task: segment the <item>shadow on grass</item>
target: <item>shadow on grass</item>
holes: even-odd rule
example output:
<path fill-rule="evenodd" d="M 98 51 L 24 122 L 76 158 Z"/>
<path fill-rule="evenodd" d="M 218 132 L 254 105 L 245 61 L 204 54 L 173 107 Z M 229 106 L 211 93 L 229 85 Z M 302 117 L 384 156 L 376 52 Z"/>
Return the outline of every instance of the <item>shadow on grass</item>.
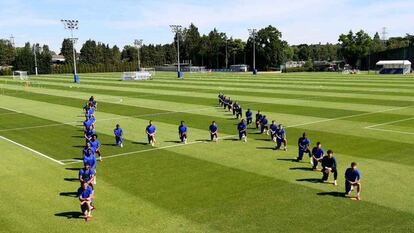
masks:
<path fill-rule="evenodd" d="M 71 147 L 80 148 L 84 148 L 86 146 L 84 145 L 76 145 Z"/>
<path fill-rule="evenodd" d="M 269 139 L 258 138 L 254 140 L 261 141 L 268 141 L 269 142 L 273 140 Z"/>
<path fill-rule="evenodd" d="M 64 169 L 74 171 L 78 171 L 82 168 L 66 168 Z"/>
<path fill-rule="evenodd" d="M 256 147 L 256 149 L 265 150 L 275 150 L 275 148 L 273 147 Z"/>
<path fill-rule="evenodd" d="M 319 178 L 306 178 L 302 179 L 297 179 L 296 181 L 302 182 L 317 183 L 322 183 L 322 180 Z"/>
<path fill-rule="evenodd" d="M 297 160 L 295 159 L 283 158 L 279 158 L 281 159 L 276 159 L 280 161 L 293 162 L 297 162 Z"/>
<path fill-rule="evenodd" d="M 309 171 L 313 171 L 313 168 L 309 167 L 295 167 L 291 168 L 288 169 L 292 170 L 296 170 Z"/>
<path fill-rule="evenodd" d="M 168 143 L 174 143 L 178 144 L 183 143 L 181 141 L 177 140 L 168 140 L 163 142 Z"/>
<path fill-rule="evenodd" d="M 331 196 L 341 198 L 346 198 L 345 193 L 343 192 L 331 191 L 333 192 L 323 192 L 317 193 L 317 195 L 322 196 Z"/>
<path fill-rule="evenodd" d="M 104 146 L 118 146 L 116 144 L 112 143 L 107 143 L 103 144 L 100 145 Z"/>
<path fill-rule="evenodd" d="M 132 144 L 141 145 L 148 145 L 148 143 L 146 142 L 132 142 Z"/>
<path fill-rule="evenodd" d="M 226 139 L 222 139 L 225 141 L 241 141 L 237 138 L 224 138 Z"/>
<path fill-rule="evenodd" d="M 73 197 L 77 197 L 77 194 L 79 193 L 75 192 L 62 192 L 58 194 L 61 196 Z"/>
<path fill-rule="evenodd" d="M 77 178 L 64 178 L 65 181 L 73 182 L 77 182 L 80 180 Z"/>
<path fill-rule="evenodd" d="M 74 211 L 70 211 L 66 212 L 56 213 L 55 216 L 60 217 L 64 217 L 70 219 L 81 219 L 82 213 Z"/>
<path fill-rule="evenodd" d="M 199 140 L 195 140 L 195 142 L 203 142 L 207 143 L 210 142 L 214 142 L 209 139 L 197 139 Z"/>

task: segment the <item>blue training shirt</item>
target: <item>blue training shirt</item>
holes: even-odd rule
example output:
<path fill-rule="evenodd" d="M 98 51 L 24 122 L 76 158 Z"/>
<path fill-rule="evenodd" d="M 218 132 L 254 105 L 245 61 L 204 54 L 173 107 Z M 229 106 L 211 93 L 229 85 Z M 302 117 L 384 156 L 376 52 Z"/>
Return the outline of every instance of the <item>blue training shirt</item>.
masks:
<path fill-rule="evenodd" d="M 146 131 L 148 134 L 152 134 L 156 132 L 156 127 L 153 125 L 149 125 L 146 127 Z"/>
<path fill-rule="evenodd" d="M 271 124 L 273 125 L 270 125 L 270 130 L 273 132 L 277 132 L 278 128 L 279 127 L 275 124 Z"/>
<path fill-rule="evenodd" d="M 122 128 L 115 128 L 114 131 L 114 135 L 118 137 L 122 137 L 123 133 L 123 132 Z"/>
<path fill-rule="evenodd" d="M 91 169 L 87 170 L 83 168 L 81 169 L 80 169 L 79 173 L 79 177 L 82 177 L 83 181 L 88 182 L 95 174 L 94 170 Z"/>
<path fill-rule="evenodd" d="M 179 133 L 182 134 L 187 132 L 187 127 L 184 125 L 180 125 L 178 128 Z"/>
<path fill-rule="evenodd" d="M 81 186 L 78 190 L 78 197 L 83 198 L 88 198 L 92 196 L 93 195 L 93 191 L 92 187 L 89 186 L 84 190 Z"/>
<path fill-rule="evenodd" d="M 239 123 L 237 129 L 238 127 L 239 132 L 245 131 L 247 127 L 246 124 L 243 123 Z"/>
<path fill-rule="evenodd" d="M 354 181 L 359 180 L 361 179 L 361 175 L 359 171 L 359 170 L 354 169 L 350 168 L 348 168 L 345 173 L 345 179 L 350 181 L 352 182 L 356 182 Z"/>
<path fill-rule="evenodd" d="M 252 118 L 253 113 L 251 111 L 247 111 L 246 113 L 246 117 L 250 119 L 251 118 Z"/>
<path fill-rule="evenodd" d="M 213 125 L 210 125 L 209 129 L 211 133 L 213 133 L 217 132 L 218 128 L 217 126 L 212 124 Z"/>

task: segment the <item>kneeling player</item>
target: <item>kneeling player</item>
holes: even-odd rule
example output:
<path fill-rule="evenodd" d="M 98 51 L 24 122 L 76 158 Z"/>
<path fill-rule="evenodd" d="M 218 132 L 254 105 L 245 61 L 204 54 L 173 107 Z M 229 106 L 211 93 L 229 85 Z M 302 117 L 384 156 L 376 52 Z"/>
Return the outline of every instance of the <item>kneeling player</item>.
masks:
<path fill-rule="evenodd" d="M 271 141 L 272 139 L 275 143 L 276 141 L 276 136 L 278 129 L 278 127 L 276 123 L 274 122 L 276 121 L 272 121 L 272 124 L 270 126 L 270 131 Z"/>
<path fill-rule="evenodd" d="M 250 109 L 248 109 L 245 114 L 246 115 L 247 125 L 250 125 L 252 122 L 253 117 L 252 119 L 253 114 Z"/>
<path fill-rule="evenodd" d="M 102 161 L 102 158 L 100 150 L 100 144 L 101 144 L 99 140 L 98 141 L 98 137 L 95 133 L 92 137 L 92 140 L 89 142 L 91 146 L 91 150 L 92 149 L 95 155 L 96 153 L 99 157 L 99 161 Z"/>
<path fill-rule="evenodd" d="M 318 162 L 319 164 L 322 160 L 324 156 L 324 151 L 320 142 L 317 142 L 316 147 L 315 146 L 312 150 L 312 158 L 311 162 L 313 166 L 312 168 L 316 171 L 317 170 Z"/>
<path fill-rule="evenodd" d="M 184 125 L 184 121 L 181 121 L 181 122 L 178 128 L 179 137 L 182 143 L 186 144 L 187 142 L 187 128 L 185 124 Z"/>
<path fill-rule="evenodd" d="M 210 124 L 209 128 L 210 133 L 211 141 L 213 141 L 217 142 L 218 140 L 218 127 L 215 121 L 213 121 L 211 125 Z"/>
<path fill-rule="evenodd" d="M 282 144 L 283 142 L 284 147 L 284 151 L 287 151 L 287 145 L 286 132 L 282 125 L 280 124 L 277 131 L 276 136 L 276 150 L 280 150 Z"/>
<path fill-rule="evenodd" d="M 328 150 L 327 153 L 327 155 L 323 157 L 322 162 L 322 174 L 323 172 L 322 182 L 325 182 L 325 184 L 328 180 L 330 172 L 331 173 L 333 173 L 334 177 L 334 183 L 333 183 L 336 187 L 337 183 L 337 174 L 338 176 L 337 169 L 337 165 L 335 157 L 333 157 L 333 152 L 332 150 Z"/>
<path fill-rule="evenodd" d="M 116 145 L 121 147 L 122 149 L 123 145 L 123 131 L 119 124 L 117 124 L 115 130 L 114 128 L 115 141 Z"/>
<path fill-rule="evenodd" d="M 155 137 L 156 133 L 156 127 L 153 125 L 151 120 L 150 119 L 149 124 L 146 128 L 146 132 L 148 140 L 148 144 L 149 144 L 153 146 L 155 146 L 156 141 Z"/>
<path fill-rule="evenodd" d="M 92 169 L 91 169 L 89 164 L 84 164 L 84 168 L 80 169 L 79 172 L 79 179 L 81 183 L 81 184 L 86 183 L 93 188 L 93 187 L 96 183 L 95 182 L 95 171 Z"/>
<path fill-rule="evenodd" d="M 237 128 L 239 132 L 239 140 L 241 140 L 245 142 L 247 142 L 247 127 L 246 123 L 244 119 L 242 119 L 238 125 Z"/>
<path fill-rule="evenodd" d="M 350 196 L 351 192 L 352 192 L 354 187 L 356 187 L 357 191 L 357 195 L 356 199 L 358 200 L 362 199 L 360 198 L 361 186 L 361 182 L 360 184 L 361 176 L 359 170 L 357 170 L 357 163 L 353 162 L 351 163 L 351 167 L 346 170 L 345 175 L 345 180 L 346 178 L 345 185 L 345 192 L 347 196 Z"/>
<path fill-rule="evenodd" d="M 303 158 L 304 153 L 308 153 L 310 158 L 311 156 L 311 152 L 309 148 L 310 144 L 310 140 L 307 138 L 306 133 L 303 133 L 302 138 L 301 136 L 298 140 L 298 146 L 299 150 L 297 160 L 297 162 L 300 162 Z"/>
<path fill-rule="evenodd" d="M 260 109 L 256 114 L 256 129 L 259 129 L 260 124 L 263 117 L 263 114 L 262 116 Z"/>
<path fill-rule="evenodd" d="M 92 203 L 93 201 L 93 190 L 85 181 L 80 188 L 78 190 L 78 196 L 80 203 L 81 212 L 84 214 L 86 222 L 87 221 L 89 221 L 92 216 L 91 213 L 94 208 Z"/>
<path fill-rule="evenodd" d="M 262 134 L 268 134 L 268 121 L 266 117 L 267 116 L 263 116 L 260 122 L 260 127 L 261 125 L 260 132 Z"/>

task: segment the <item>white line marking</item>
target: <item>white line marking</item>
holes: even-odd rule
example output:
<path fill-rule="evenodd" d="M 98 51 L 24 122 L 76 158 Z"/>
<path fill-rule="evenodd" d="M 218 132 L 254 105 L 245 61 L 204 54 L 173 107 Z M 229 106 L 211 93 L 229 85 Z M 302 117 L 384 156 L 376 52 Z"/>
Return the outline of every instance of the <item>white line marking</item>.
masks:
<path fill-rule="evenodd" d="M 15 110 L 10 108 L 4 107 L 0 107 L 0 108 L 14 112 L 19 113 L 23 113 L 21 111 Z"/>
<path fill-rule="evenodd" d="M 23 148 L 30 151 L 34 153 L 50 160 L 61 165 L 64 165 L 64 163 L 62 163 L 62 162 L 52 158 L 42 153 L 28 147 L 14 141 L 5 137 L 1 136 L 0 137 L 0 138 L 11 143 Z"/>
<path fill-rule="evenodd" d="M 414 119 L 414 117 L 410 117 L 412 118 L 408 118 L 394 121 L 387 122 L 379 124 L 368 126 L 363 128 L 368 129 L 375 128 L 375 127 L 387 125 L 395 123 L 403 122 L 408 121 Z"/>
<path fill-rule="evenodd" d="M 401 134 L 414 135 L 414 132 L 409 132 L 394 130 L 385 129 L 377 128 L 368 128 L 366 129 L 378 131 L 388 132 L 397 133 Z"/>
<path fill-rule="evenodd" d="M 11 115 L 22 114 L 18 112 L 9 112 L 7 113 L 0 113 L 0 116 L 7 115 Z"/>
<path fill-rule="evenodd" d="M 117 154 L 106 156 L 102 157 L 105 159 L 113 158 L 118 157 L 143 153 L 153 151 L 165 149 L 179 147 L 202 143 L 205 141 L 193 141 L 195 142 L 190 142 L 186 144 L 181 144 L 183 143 L 177 144 L 175 144 L 162 147 L 158 147 L 147 149 L 129 152 Z M 71 162 L 64 163 L 64 165 L 74 164 L 79 163 L 83 163 L 83 161 L 79 160 L 71 159 L 67 159 L 69 160 L 59 160 L 62 162 L 69 161 L 73 161 Z M 218 139 L 224 140 L 222 139 L 230 138 L 238 136 L 239 135 L 229 135 L 227 136 L 221 137 Z"/>
<path fill-rule="evenodd" d="M 291 127 L 295 127 L 308 125 L 320 123 L 332 121 L 346 119 L 354 117 L 370 115 L 380 113 L 392 111 L 404 109 L 413 107 L 414 105 L 409 105 L 411 106 L 400 107 L 377 111 L 358 114 L 353 115 L 345 116 L 334 118 L 325 119 L 311 122 L 304 123 L 293 125 L 288 126 L 285 128 Z"/>

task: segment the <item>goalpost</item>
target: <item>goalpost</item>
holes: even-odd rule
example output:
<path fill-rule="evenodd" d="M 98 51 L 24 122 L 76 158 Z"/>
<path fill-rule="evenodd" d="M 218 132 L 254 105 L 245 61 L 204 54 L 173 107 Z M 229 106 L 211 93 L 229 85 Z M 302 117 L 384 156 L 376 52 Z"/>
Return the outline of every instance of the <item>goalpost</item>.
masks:
<path fill-rule="evenodd" d="M 26 71 L 13 71 L 13 79 L 26 80 L 28 80 L 29 79 L 28 72 Z"/>
<path fill-rule="evenodd" d="M 144 80 L 148 80 L 152 79 L 155 75 L 155 69 L 153 68 L 142 68 L 141 71 L 125 72 L 123 72 L 122 79 L 123 81 L 127 81 Z"/>

